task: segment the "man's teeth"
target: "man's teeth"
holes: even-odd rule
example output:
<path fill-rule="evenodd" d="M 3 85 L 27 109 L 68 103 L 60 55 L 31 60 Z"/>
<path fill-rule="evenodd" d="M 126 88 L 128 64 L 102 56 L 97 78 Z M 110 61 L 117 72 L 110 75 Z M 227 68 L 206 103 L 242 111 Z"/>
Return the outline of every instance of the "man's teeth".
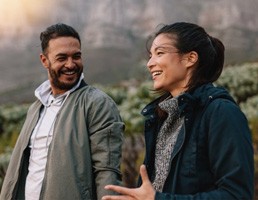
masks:
<path fill-rule="evenodd" d="M 158 72 L 153 72 L 153 76 L 159 75 L 163 72 L 160 71 L 156 71 Z"/>
<path fill-rule="evenodd" d="M 64 72 L 64 74 L 71 75 L 75 73 L 74 71 L 66 71 L 68 72 Z"/>

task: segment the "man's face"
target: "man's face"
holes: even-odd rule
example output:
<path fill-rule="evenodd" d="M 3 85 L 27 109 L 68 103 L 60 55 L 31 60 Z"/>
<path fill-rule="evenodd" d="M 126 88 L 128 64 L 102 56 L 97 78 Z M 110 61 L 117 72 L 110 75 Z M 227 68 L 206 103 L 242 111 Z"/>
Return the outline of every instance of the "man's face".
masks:
<path fill-rule="evenodd" d="M 41 61 L 43 65 L 48 71 L 48 76 L 51 84 L 52 92 L 54 95 L 58 94 L 62 94 L 69 90 L 77 84 L 83 70 L 83 67 L 81 55 L 81 47 L 79 42 L 76 38 L 70 37 L 59 37 L 51 40 L 50 39 L 46 54 L 46 55 L 42 54 L 40 55 Z"/>

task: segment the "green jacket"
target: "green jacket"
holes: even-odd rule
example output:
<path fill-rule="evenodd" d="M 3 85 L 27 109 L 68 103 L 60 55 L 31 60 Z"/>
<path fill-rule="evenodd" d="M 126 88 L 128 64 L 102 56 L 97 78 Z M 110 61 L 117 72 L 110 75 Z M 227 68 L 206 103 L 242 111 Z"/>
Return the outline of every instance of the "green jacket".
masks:
<path fill-rule="evenodd" d="M 59 200 L 84 199 L 91 200 L 100 199 L 104 195 L 111 192 L 104 189 L 104 186 L 108 184 L 121 184 L 121 174 L 120 170 L 121 154 L 121 150 L 123 139 L 124 124 L 121 119 L 119 112 L 113 100 L 104 93 L 82 81 L 80 87 L 69 95 L 58 115 L 55 123 L 53 137 L 48 153 L 45 176 L 43 182 L 40 199 L 49 200 Z M 24 189 L 28 166 L 29 152 L 28 144 L 30 139 L 31 134 L 38 120 L 42 103 L 38 100 L 31 105 L 28 111 L 26 120 L 19 136 L 10 161 L 1 192 L 0 200 L 19 199 L 24 199 Z"/>

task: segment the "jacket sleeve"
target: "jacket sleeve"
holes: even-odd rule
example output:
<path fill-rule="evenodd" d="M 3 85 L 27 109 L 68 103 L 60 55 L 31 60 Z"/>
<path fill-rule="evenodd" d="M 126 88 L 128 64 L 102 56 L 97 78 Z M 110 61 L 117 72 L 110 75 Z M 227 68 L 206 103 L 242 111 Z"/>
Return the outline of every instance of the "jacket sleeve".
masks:
<path fill-rule="evenodd" d="M 121 185 L 121 174 L 120 170 L 122 149 L 123 138 L 124 124 L 121 119 L 119 112 L 113 100 L 104 94 L 100 93 L 101 95 L 97 94 L 93 103 L 90 109 L 89 124 L 91 149 L 93 170 L 95 181 L 96 190 L 98 199 L 107 194 L 114 194 L 113 192 L 104 189 L 104 186 L 108 184 Z"/>
<path fill-rule="evenodd" d="M 214 102 L 209 105 L 206 114 L 204 114 L 205 125 L 208 133 L 208 150 L 210 169 L 214 175 L 216 189 L 209 191 L 190 195 L 168 194 L 156 192 L 155 200 L 180 200 L 182 199 L 187 200 L 196 199 L 194 200 L 215 199 L 253 199 L 254 191 L 254 169 L 253 150 L 251 138 L 251 135 L 246 118 L 237 106 L 231 102 L 226 100 L 214 100 Z"/>

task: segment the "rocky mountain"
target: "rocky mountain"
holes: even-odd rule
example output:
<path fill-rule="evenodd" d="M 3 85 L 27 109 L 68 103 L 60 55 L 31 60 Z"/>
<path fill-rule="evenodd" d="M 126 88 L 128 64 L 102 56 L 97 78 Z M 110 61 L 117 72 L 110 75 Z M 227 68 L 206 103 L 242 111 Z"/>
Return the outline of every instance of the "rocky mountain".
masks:
<path fill-rule="evenodd" d="M 44 70 L 39 61 L 40 46 L 39 39 L 39 33 L 51 24 L 61 22 L 69 24 L 78 30 L 81 36 L 83 44 L 83 53 L 85 68 L 85 76 L 89 83 L 99 83 L 104 84 L 117 83 L 122 80 L 132 78 L 145 78 L 146 71 L 145 66 L 145 42 L 148 36 L 157 29 L 158 25 L 166 23 L 172 23 L 178 21 L 186 21 L 200 24 L 211 34 L 221 39 L 226 47 L 226 63 L 230 64 L 258 60 L 258 15 L 257 11 L 258 5 L 258 0 L 194 0 L 122 0 L 57 0 L 53 1 L 49 0 L 40 1 L 26 0 L 1 0 L 0 7 L 0 103 L 14 101 L 28 101 L 32 98 L 35 87 L 42 81 L 47 78 Z"/>

